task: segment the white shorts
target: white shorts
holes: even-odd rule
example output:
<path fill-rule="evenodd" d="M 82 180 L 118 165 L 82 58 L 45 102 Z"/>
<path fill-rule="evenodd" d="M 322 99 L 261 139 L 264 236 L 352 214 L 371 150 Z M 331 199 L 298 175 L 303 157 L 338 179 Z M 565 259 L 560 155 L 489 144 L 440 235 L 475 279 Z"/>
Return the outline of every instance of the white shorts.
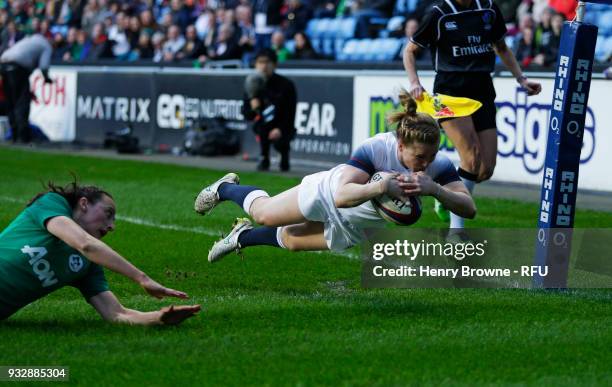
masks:
<path fill-rule="evenodd" d="M 303 216 L 310 221 L 322 222 L 324 225 L 324 235 L 327 245 L 330 250 L 338 251 L 347 249 L 359 243 L 363 238 L 363 232 L 357 227 L 346 220 L 335 206 L 334 194 L 337 187 L 338 172 L 337 168 L 309 175 L 303 178 L 298 191 L 298 202 L 299 208 Z"/>

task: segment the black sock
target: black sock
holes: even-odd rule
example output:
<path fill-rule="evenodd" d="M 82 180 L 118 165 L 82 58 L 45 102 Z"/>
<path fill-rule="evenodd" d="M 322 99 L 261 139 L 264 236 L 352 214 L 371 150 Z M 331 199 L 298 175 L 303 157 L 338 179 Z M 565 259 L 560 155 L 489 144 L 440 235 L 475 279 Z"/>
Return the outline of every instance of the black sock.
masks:
<path fill-rule="evenodd" d="M 277 235 L 278 227 L 261 226 L 253 229 L 243 231 L 238 237 L 238 241 L 241 248 L 252 246 L 266 245 L 276 247 L 281 247 L 278 242 Z"/>

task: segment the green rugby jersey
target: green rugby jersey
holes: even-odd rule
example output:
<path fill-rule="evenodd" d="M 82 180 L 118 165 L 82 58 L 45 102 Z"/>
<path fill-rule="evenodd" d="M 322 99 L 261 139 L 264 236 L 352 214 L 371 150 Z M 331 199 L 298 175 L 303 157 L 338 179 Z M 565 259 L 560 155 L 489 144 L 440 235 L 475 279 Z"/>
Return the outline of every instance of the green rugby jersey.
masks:
<path fill-rule="evenodd" d="M 78 288 L 86 299 L 109 289 L 104 273 L 101 267 L 91 262 L 74 249 L 48 232 L 45 225 L 47 220 L 56 216 L 72 217 L 72 210 L 66 200 L 61 195 L 54 193 L 47 193 L 34 202 L 31 206 L 22 211 L 17 217 L 0 235 L 0 319 L 6 318 L 22 307 L 64 286 L 69 285 Z"/>

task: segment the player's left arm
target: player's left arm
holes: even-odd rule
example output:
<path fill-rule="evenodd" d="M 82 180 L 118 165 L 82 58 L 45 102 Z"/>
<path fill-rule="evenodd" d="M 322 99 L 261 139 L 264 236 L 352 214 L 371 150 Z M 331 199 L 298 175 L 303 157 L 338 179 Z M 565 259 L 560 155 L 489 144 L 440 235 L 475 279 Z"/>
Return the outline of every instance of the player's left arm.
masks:
<path fill-rule="evenodd" d="M 200 305 L 189 305 L 164 307 L 157 311 L 143 312 L 131 309 L 125 308 L 111 291 L 104 291 L 92 297 L 88 300 L 104 320 L 111 322 L 135 325 L 177 325 L 186 319 L 196 315 L 200 310 Z"/>
<path fill-rule="evenodd" d="M 428 175 L 423 172 L 417 172 L 409 176 L 402 176 L 403 181 L 401 185 L 406 195 L 421 195 L 432 196 L 439 200 L 446 209 L 462 217 L 472 219 L 476 216 L 477 209 L 472 197 L 463 183 L 459 180 L 449 182 L 443 185 L 436 182 Z"/>
<path fill-rule="evenodd" d="M 510 71 L 521 86 L 526 89 L 528 95 L 536 95 L 541 92 L 542 88 L 540 83 L 531 81 L 523 74 L 521 69 L 512 50 L 508 47 L 503 37 L 494 44 L 494 50 L 504 64 Z"/>

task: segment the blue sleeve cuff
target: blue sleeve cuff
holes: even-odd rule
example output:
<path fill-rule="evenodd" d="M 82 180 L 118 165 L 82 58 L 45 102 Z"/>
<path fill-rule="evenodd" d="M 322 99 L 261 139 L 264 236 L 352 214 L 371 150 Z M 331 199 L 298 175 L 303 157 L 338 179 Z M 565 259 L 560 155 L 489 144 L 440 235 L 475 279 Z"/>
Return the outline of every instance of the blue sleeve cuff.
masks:
<path fill-rule="evenodd" d="M 433 180 L 437 183 L 443 186 L 450 183 L 457 181 L 461 181 L 461 180 L 456 170 L 453 168 L 454 169 L 449 169 L 445 171 L 439 175 L 434 179 Z"/>
<path fill-rule="evenodd" d="M 372 164 L 359 159 L 355 157 L 351 157 L 351 159 L 345 163 L 354 167 L 362 170 L 370 175 L 374 174 L 375 170 Z"/>

